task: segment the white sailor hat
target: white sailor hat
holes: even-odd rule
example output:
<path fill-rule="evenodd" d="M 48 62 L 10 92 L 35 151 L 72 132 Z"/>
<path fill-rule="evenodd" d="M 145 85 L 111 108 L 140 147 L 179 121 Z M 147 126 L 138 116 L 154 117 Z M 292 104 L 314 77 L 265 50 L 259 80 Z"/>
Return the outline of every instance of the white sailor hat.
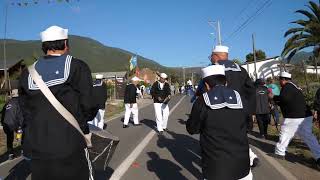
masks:
<path fill-rule="evenodd" d="M 209 66 L 205 68 L 201 69 L 202 77 L 203 78 L 205 78 L 209 76 L 218 75 L 224 75 L 225 77 L 225 67 L 222 65 L 212 65 L 210 66 Z"/>
<path fill-rule="evenodd" d="M 96 74 L 96 79 L 103 79 L 103 75 L 101 74 Z"/>
<path fill-rule="evenodd" d="M 68 39 L 68 29 L 64 29 L 58 26 L 52 26 L 48 28 L 44 31 L 40 33 L 42 43 L 43 42 L 50 41 L 54 41 L 59 40 Z"/>
<path fill-rule="evenodd" d="M 161 73 L 160 76 L 161 78 L 166 79 L 168 77 L 167 74 L 163 73 Z"/>
<path fill-rule="evenodd" d="M 291 79 L 291 74 L 287 72 L 283 71 L 282 73 L 281 71 L 280 78 L 282 77 L 283 78 L 287 78 Z"/>
<path fill-rule="evenodd" d="M 214 53 L 228 53 L 229 49 L 227 46 L 218 45 L 214 47 L 213 50 Z"/>
<path fill-rule="evenodd" d="M 11 97 L 18 97 L 19 96 L 18 91 L 18 89 L 12 89 L 11 93 Z"/>
<path fill-rule="evenodd" d="M 131 77 L 131 81 L 141 81 L 141 79 L 135 76 L 132 78 Z"/>

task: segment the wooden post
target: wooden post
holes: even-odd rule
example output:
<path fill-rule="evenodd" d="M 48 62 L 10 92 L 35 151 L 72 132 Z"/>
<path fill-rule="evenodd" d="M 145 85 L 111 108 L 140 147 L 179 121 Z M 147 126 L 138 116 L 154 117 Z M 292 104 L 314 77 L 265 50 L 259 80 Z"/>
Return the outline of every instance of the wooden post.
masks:
<path fill-rule="evenodd" d="M 307 78 L 307 76 L 305 66 L 303 61 L 301 61 L 302 69 L 303 69 L 304 77 L 307 89 L 307 93 L 309 94 L 310 93 L 309 88 L 309 84 Z"/>

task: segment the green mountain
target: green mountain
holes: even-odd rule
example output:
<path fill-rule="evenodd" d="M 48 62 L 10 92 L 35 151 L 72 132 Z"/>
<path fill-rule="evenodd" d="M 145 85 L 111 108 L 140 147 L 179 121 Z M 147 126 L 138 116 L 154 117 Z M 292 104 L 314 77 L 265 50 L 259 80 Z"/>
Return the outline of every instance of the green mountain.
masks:
<path fill-rule="evenodd" d="M 292 64 L 300 64 L 302 60 L 303 61 L 306 62 L 308 64 L 309 62 L 308 61 L 310 56 L 314 55 L 313 54 L 312 52 L 308 52 L 302 51 L 297 53 L 292 57 L 292 58 L 290 62 Z"/>
<path fill-rule="evenodd" d="M 73 56 L 83 60 L 90 66 L 92 72 L 104 72 L 125 71 L 129 68 L 129 60 L 133 53 L 117 48 L 106 46 L 99 42 L 90 38 L 72 35 L 69 38 L 71 53 Z M 7 40 L 6 46 L 7 51 L 7 60 L 11 61 L 19 59 L 25 59 L 27 63 L 30 63 L 36 58 L 43 55 L 41 48 L 41 42 L 33 40 L 28 41 L 10 40 Z M 172 71 L 171 68 L 167 68 L 152 60 L 143 57 L 138 55 L 138 65 L 140 69 L 145 68 L 150 68 L 150 69 L 168 72 Z M 3 59 L 3 40 L 0 40 L 0 59 Z"/>

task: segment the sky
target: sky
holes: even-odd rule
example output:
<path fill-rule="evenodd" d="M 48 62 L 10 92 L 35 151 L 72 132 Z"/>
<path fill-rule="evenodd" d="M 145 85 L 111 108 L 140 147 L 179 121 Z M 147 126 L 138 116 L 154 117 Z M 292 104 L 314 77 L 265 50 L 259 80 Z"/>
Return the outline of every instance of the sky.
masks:
<path fill-rule="evenodd" d="M 209 63 L 208 57 L 213 47 L 216 43 L 217 35 L 216 30 L 208 24 L 208 21 L 220 21 L 221 26 L 222 44 L 230 47 L 229 54 L 230 59 L 236 58 L 245 61 L 245 56 L 252 51 L 252 34 L 255 33 L 255 48 L 264 50 L 269 58 L 280 54 L 285 43 L 284 32 L 295 25 L 289 23 L 303 17 L 293 12 L 299 9 L 306 9 L 307 0 L 178 0 L 69 0 L 69 3 L 56 0 L 38 0 L 39 4 L 33 4 L 33 0 L 0 0 L 0 38 L 4 38 L 5 16 L 5 4 L 9 1 L 7 21 L 7 38 L 22 40 L 36 40 L 40 38 L 39 33 L 52 25 L 57 25 L 69 29 L 70 34 L 89 37 L 98 41 L 105 45 L 124 49 L 156 61 L 163 65 L 179 67 L 197 66 Z M 17 6 L 19 2 L 28 2 L 27 6 Z M 251 23 L 244 26 L 240 26 L 247 21 Z M 241 31 L 236 31 L 239 27 L 243 27 Z"/>

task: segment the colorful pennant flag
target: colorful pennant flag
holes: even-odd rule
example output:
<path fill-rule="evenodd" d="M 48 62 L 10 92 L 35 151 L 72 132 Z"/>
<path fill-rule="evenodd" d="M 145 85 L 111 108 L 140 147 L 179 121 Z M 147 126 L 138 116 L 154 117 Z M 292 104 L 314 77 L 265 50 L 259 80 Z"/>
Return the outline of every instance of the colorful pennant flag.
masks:
<path fill-rule="evenodd" d="M 137 65 L 137 57 L 135 54 L 134 57 L 133 55 L 129 61 L 130 66 L 129 67 L 129 68 L 131 72 Z"/>

